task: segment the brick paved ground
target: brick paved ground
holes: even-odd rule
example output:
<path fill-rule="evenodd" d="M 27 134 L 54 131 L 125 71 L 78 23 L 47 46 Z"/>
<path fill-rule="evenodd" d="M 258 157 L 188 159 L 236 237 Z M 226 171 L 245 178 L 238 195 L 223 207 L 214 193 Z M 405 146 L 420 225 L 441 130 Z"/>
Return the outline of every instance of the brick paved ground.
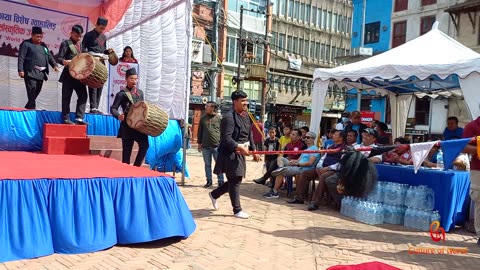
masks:
<path fill-rule="evenodd" d="M 197 222 L 197 229 L 191 237 L 185 240 L 173 239 L 144 244 L 114 247 L 105 251 L 76 255 L 54 255 L 36 259 L 11 262 L 0 264 L 0 270 L 7 269 L 194 269 L 198 270 L 209 269 L 300 269 L 304 270 L 317 269 L 325 269 L 330 266 L 340 264 L 353 264 L 371 261 L 381 261 L 403 269 L 478 269 L 480 264 L 480 248 L 476 246 L 473 234 L 460 230 L 447 234 L 447 242 L 443 246 L 454 247 L 467 247 L 470 253 L 464 255 L 410 255 L 407 251 L 409 246 L 440 247 L 431 241 L 428 234 L 408 230 L 400 226 L 373 226 L 362 224 L 341 216 L 336 212 L 329 210 L 312 212 L 306 211 L 306 206 L 297 205 L 293 206 L 285 204 L 285 193 L 279 200 L 265 200 L 262 196 L 267 189 L 250 181 L 261 172 L 261 165 L 250 161 L 248 165 L 248 177 L 242 186 L 242 203 L 245 211 L 253 216 L 248 220 L 237 219 L 232 216 L 228 195 L 219 199 L 220 211 L 213 211 L 206 190 L 201 187 L 204 183 L 203 170 L 203 162 L 198 154 L 191 150 L 188 160 L 190 171 L 192 176 L 181 190 Z"/>

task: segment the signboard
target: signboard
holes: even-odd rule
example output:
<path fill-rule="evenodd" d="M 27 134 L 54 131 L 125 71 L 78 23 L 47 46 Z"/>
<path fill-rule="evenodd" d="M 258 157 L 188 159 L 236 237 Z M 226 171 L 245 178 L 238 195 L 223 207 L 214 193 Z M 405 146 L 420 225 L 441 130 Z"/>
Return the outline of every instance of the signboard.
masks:
<path fill-rule="evenodd" d="M 53 55 L 58 54 L 60 43 L 64 40 L 69 38 L 72 26 L 76 24 L 81 25 L 84 29 L 88 29 L 88 18 L 47 9 L 20 3 L 13 2 L 4 0 L 0 0 L 0 55 L 18 57 L 19 47 L 22 41 L 31 38 L 31 30 L 33 26 L 41 27 L 44 33 L 43 37 L 43 41 L 47 46 Z"/>
<path fill-rule="evenodd" d="M 115 96 L 122 88 L 126 86 L 126 81 L 125 79 L 126 71 L 131 68 L 135 68 L 137 70 L 137 74 L 139 74 L 139 63 L 130 63 L 120 62 L 115 66 L 109 65 L 108 88 L 108 109 L 113 103 Z"/>
<path fill-rule="evenodd" d="M 372 123 L 374 119 L 375 121 L 375 112 L 367 111 L 361 111 L 361 122 L 366 125 L 369 126 L 371 125 L 371 121 Z"/>
<path fill-rule="evenodd" d="M 256 110 L 256 101 L 254 100 L 249 100 L 249 112 L 252 112 L 250 113 L 255 114 Z"/>

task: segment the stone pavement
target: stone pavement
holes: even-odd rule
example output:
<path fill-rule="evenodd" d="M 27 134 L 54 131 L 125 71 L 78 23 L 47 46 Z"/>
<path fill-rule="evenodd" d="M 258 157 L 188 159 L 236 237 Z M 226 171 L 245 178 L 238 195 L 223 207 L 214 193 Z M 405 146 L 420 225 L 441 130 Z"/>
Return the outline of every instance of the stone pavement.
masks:
<path fill-rule="evenodd" d="M 248 220 L 233 218 L 228 195 L 219 199 L 220 210 L 213 212 L 207 190 L 201 187 L 204 183 L 203 162 L 199 154 L 193 150 L 189 150 L 188 164 L 191 175 L 185 186 L 180 188 L 191 210 L 197 225 L 196 231 L 186 240 L 172 239 L 136 245 L 116 246 L 107 250 L 88 254 L 70 255 L 53 255 L 36 259 L 17 261 L 0 264 L 0 270 L 7 269 L 194 269 L 198 270 L 211 269 L 286 269 L 325 269 L 330 266 L 341 264 L 354 264 L 371 261 L 380 261 L 404 269 L 478 269 L 480 264 L 480 248 L 476 246 L 473 234 L 459 229 L 446 235 L 446 243 L 433 243 L 428 233 L 411 231 L 401 226 L 386 225 L 374 226 L 363 224 L 342 216 L 337 212 L 330 210 L 324 210 L 313 212 L 306 211 L 306 205 L 289 205 L 285 203 L 285 194 L 281 194 L 281 199 L 267 200 L 261 196 L 267 191 L 266 187 L 254 184 L 251 180 L 259 175 L 263 169 L 261 163 L 248 162 L 247 178 L 241 186 L 242 204 L 245 211 L 253 216 Z M 451 247 L 468 248 L 468 253 L 461 255 L 416 255 L 407 253 L 410 246 L 421 247 Z M 181 175 L 177 174 L 177 183 Z"/>

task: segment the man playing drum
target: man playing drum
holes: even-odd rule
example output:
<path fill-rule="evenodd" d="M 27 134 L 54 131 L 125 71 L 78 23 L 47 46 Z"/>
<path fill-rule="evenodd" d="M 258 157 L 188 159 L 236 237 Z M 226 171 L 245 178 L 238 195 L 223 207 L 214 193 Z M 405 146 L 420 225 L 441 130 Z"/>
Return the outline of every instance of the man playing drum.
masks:
<path fill-rule="evenodd" d="M 73 58 L 82 51 L 80 40 L 83 33 L 83 28 L 79 25 L 74 25 L 72 28 L 70 39 L 66 40 L 61 43 L 58 58 L 59 63 L 65 66 L 59 80 L 62 84 L 62 119 L 65 124 L 76 124 L 83 125 L 88 124 L 83 121 L 87 99 L 87 93 L 86 86 L 78 80 L 74 79 L 70 74 L 68 70 L 68 65 Z M 70 120 L 70 102 L 74 89 L 77 95 L 76 116 L 75 123 Z"/>
<path fill-rule="evenodd" d="M 144 99 L 144 96 L 142 91 L 136 88 L 138 78 L 135 67 L 126 71 L 126 88 L 123 89 L 116 94 L 114 101 L 110 108 L 111 114 L 119 120 L 121 121 L 118 137 L 122 139 L 122 162 L 125 163 L 130 164 L 130 158 L 134 142 L 138 142 L 139 149 L 133 166 L 141 166 L 149 146 L 148 136 L 136 130 L 129 127 L 126 121 L 129 109 L 135 103 Z M 121 115 L 118 110 L 121 106 L 123 113 Z"/>
<path fill-rule="evenodd" d="M 107 18 L 99 17 L 96 24 L 95 28 L 91 31 L 85 34 L 82 42 L 82 46 L 85 52 L 90 52 L 104 54 L 108 54 L 113 53 L 113 49 L 106 49 L 106 37 L 103 33 L 105 30 L 108 23 Z M 102 87 L 96 88 L 88 87 L 89 98 L 90 104 L 90 113 L 101 114 L 103 113 L 99 111 L 99 105 L 102 93 L 103 85 Z M 101 61 L 103 63 L 105 62 Z"/>

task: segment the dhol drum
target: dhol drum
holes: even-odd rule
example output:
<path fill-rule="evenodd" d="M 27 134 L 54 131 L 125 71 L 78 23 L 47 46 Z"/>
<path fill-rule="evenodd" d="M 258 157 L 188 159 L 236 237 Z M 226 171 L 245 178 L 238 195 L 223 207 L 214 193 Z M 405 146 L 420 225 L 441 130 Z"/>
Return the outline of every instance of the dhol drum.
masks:
<path fill-rule="evenodd" d="M 140 101 L 132 105 L 128 112 L 127 121 L 128 126 L 144 134 L 154 137 L 158 136 L 163 133 L 166 128 L 167 128 L 169 119 L 167 113 L 163 111 L 160 107 L 154 104 L 148 103 L 144 101 Z"/>
<path fill-rule="evenodd" d="M 104 85 L 108 78 L 108 72 L 106 66 L 100 62 L 97 58 L 87 53 L 81 53 L 71 60 L 68 66 L 70 75 L 74 78 L 81 81 L 84 84 L 90 87 L 94 88 L 98 88 Z"/>

